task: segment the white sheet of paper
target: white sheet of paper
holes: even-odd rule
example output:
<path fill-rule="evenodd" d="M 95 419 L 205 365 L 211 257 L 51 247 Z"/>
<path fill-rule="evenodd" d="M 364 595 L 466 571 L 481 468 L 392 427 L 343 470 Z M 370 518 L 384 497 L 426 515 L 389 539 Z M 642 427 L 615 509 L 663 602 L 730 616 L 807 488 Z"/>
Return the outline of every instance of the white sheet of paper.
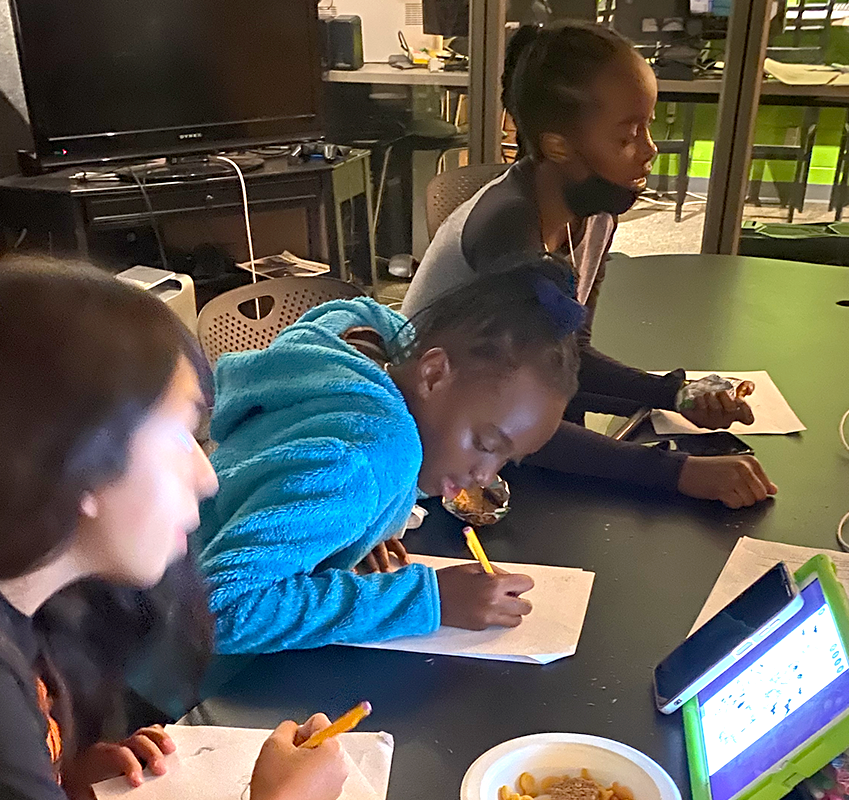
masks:
<path fill-rule="evenodd" d="M 757 385 L 755 391 L 747 400 L 754 413 L 754 423 L 750 426 L 734 422 L 729 429 L 733 434 L 788 434 L 802 431 L 807 429 L 798 418 L 766 371 L 719 371 L 720 376 L 751 380 Z M 652 423 L 657 434 L 676 434 L 705 433 L 711 431 L 696 426 L 676 412 L 655 409 L 652 413 Z M 687 379 L 696 380 L 713 373 L 708 371 L 687 371 Z"/>
<path fill-rule="evenodd" d="M 379 643 L 356 645 L 373 648 L 539 664 L 545 664 L 574 654 L 580 637 L 595 574 L 581 569 L 500 562 L 500 567 L 508 571 L 529 575 L 535 582 L 534 588 L 522 596 L 533 602 L 533 611 L 514 629 L 492 627 L 482 631 L 472 631 L 443 626 L 433 634 L 414 637 L 404 637 Z M 438 569 L 469 562 L 466 560 L 414 555 L 411 560 Z"/>
<path fill-rule="evenodd" d="M 791 63 L 784 63 L 768 58 L 764 61 L 764 70 L 770 75 L 786 85 L 833 85 L 842 86 L 849 85 L 849 74 L 843 72 L 826 65 L 818 65 Z"/>
<path fill-rule="evenodd" d="M 93 786 L 97 800 L 117 798 L 127 800 L 248 800 L 250 777 L 260 748 L 272 731 L 268 730 L 206 726 L 189 726 L 173 725 L 165 728 L 177 745 L 177 752 L 166 757 L 168 772 L 159 778 L 145 773 L 145 781 L 139 788 L 131 788 L 124 777 L 104 781 Z M 339 800 L 385 800 L 394 746 L 393 738 L 387 733 L 352 732 L 339 735 L 339 740 L 345 751 L 350 773 Z"/>
<path fill-rule="evenodd" d="M 835 564 L 839 581 L 849 592 L 849 553 L 786 544 L 743 537 L 738 540 L 691 630 L 690 635 L 738 595 L 762 576 L 779 561 L 784 561 L 792 573 L 817 553 L 826 553 Z"/>

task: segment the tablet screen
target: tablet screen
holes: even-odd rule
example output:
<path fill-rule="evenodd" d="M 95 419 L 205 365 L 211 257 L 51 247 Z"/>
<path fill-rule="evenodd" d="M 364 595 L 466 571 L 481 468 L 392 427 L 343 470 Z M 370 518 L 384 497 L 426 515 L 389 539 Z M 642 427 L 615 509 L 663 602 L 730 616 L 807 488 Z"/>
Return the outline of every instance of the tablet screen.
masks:
<path fill-rule="evenodd" d="M 818 579 L 800 591 L 804 601 L 802 609 L 702 691 L 698 695 L 707 765 L 713 800 L 728 800 L 766 773 L 849 708 L 849 674 L 846 652 Z"/>

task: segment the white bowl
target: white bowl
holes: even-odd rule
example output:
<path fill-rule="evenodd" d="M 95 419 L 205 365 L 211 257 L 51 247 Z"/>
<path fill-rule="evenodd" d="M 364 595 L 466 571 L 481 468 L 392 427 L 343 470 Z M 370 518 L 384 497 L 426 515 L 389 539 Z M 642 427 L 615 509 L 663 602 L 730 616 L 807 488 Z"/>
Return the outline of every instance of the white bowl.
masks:
<path fill-rule="evenodd" d="M 594 779 L 607 787 L 615 781 L 631 790 L 636 800 L 681 800 L 680 791 L 669 775 L 657 763 L 641 752 L 621 743 L 609 739 L 587 735 L 566 733 L 543 733 L 517 738 L 500 744 L 481 755 L 471 766 L 464 777 L 460 792 L 460 800 L 497 800 L 500 787 L 507 784 L 512 789 L 521 773 L 528 772 L 538 780 L 553 775 L 579 776 L 582 768 L 586 768 Z"/>

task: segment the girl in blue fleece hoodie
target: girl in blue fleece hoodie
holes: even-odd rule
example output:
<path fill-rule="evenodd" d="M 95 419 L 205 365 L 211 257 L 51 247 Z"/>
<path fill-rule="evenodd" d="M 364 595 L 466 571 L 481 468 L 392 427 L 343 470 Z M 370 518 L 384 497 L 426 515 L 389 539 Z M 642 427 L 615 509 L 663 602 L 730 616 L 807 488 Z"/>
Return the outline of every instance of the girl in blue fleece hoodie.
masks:
<path fill-rule="evenodd" d="M 211 458 L 221 484 L 218 495 L 206 503 L 193 546 L 209 582 L 221 653 L 257 653 L 338 643 L 360 643 L 432 632 L 442 624 L 473 629 L 518 625 L 532 607 L 520 595 L 533 586 L 527 575 L 485 574 L 476 563 L 436 571 L 415 563 L 394 571 L 361 575 L 352 570 L 370 556 L 386 564 L 387 542 L 405 563 L 404 549 L 392 538 L 403 530 L 419 492 L 452 497 L 464 488 L 488 484 L 507 461 L 517 461 L 543 446 L 557 428 L 575 388 L 577 363 L 573 334 L 582 321 L 582 308 L 572 300 L 563 272 L 543 259 L 498 276 L 487 276 L 437 300 L 410 321 L 369 299 L 334 301 L 315 308 L 280 334 L 267 349 L 226 355 L 218 361 L 211 436 L 220 445 Z"/>

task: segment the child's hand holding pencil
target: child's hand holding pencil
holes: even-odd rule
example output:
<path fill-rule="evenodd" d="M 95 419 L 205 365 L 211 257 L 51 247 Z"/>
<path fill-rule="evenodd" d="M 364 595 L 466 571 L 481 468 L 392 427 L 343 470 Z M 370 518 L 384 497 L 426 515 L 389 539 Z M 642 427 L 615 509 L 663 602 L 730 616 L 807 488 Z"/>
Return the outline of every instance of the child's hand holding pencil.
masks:
<path fill-rule="evenodd" d="M 263 745 L 253 771 L 250 794 L 251 800 L 336 800 L 341 793 L 348 771 L 343 751 L 337 738 L 330 738 L 317 747 L 309 748 L 302 746 L 309 738 L 331 727 L 330 721 L 324 714 L 316 714 L 302 726 L 292 721 L 286 721 L 280 724 Z"/>
<path fill-rule="evenodd" d="M 473 530 L 467 527 L 464 531 L 469 547 L 479 564 L 465 564 L 438 570 L 437 577 L 440 595 L 441 624 L 449 626 L 473 630 L 482 630 L 490 626 L 517 627 L 521 622 L 523 617 L 531 612 L 532 604 L 519 596 L 533 588 L 533 580 L 527 575 L 505 573 L 492 567 Z"/>

